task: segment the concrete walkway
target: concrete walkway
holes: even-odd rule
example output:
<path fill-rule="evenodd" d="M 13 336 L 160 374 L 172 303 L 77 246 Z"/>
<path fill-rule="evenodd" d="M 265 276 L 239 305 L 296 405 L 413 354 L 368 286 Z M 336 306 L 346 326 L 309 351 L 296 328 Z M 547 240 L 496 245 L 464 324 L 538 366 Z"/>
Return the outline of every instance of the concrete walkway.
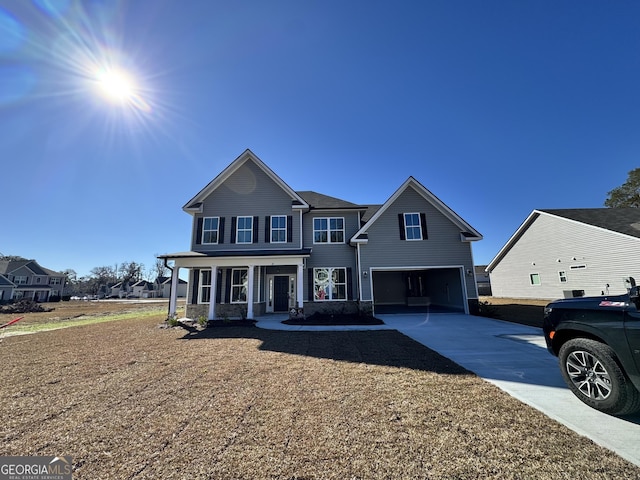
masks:
<path fill-rule="evenodd" d="M 521 401 L 543 412 L 548 416 L 598 444 L 613 451 L 630 462 L 640 466 L 640 415 L 619 418 L 601 413 L 585 405 L 576 398 L 566 386 L 562 378 L 556 358 L 547 352 L 541 329 L 482 317 L 458 314 L 405 314 L 399 315 L 379 315 L 386 325 L 364 326 L 293 326 L 280 323 L 287 317 L 275 315 L 260 317 L 256 326 L 268 329 L 302 331 L 355 330 L 377 330 L 392 329 L 397 330 L 487 380 Z"/>

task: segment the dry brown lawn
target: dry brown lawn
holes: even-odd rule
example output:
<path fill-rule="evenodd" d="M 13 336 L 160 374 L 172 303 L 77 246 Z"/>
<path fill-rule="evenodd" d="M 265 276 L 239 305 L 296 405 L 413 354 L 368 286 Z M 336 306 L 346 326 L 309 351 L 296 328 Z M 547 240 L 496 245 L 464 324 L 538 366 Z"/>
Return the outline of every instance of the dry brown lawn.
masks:
<path fill-rule="evenodd" d="M 219 327 L 192 334 L 180 328 L 158 329 L 163 315 L 151 318 L 105 323 L 5 338 L 0 344 L 2 399 L 0 406 L 0 442 L 2 455 L 72 455 L 75 479 L 471 479 L 481 478 L 566 479 L 640 478 L 640 469 L 515 399 L 443 357 L 397 332 L 289 332 L 264 330 L 254 327 Z"/>

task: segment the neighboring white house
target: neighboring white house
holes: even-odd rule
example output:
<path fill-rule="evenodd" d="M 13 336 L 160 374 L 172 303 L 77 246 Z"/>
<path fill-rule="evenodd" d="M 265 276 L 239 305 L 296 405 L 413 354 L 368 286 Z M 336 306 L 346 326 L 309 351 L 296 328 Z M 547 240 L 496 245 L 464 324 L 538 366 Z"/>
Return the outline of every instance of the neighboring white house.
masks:
<path fill-rule="evenodd" d="M 154 288 L 157 297 L 166 298 L 170 298 L 171 288 L 171 277 L 158 277 L 154 283 Z M 177 293 L 177 297 L 182 298 L 186 297 L 187 293 L 187 283 L 185 280 L 179 279 Z"/>
<path fill-rule="evenodd" d="M 493 296 L 500 297 L 551 299 L 626 293 L 631 284 L 630 276 L 640 283 L 640 262 L 637 255 L 640 250 L 640 208 L 593 208 L 589 209 L 570 209 L 534 210 L 527 218 L 487 267 L 490 278 Z"/>

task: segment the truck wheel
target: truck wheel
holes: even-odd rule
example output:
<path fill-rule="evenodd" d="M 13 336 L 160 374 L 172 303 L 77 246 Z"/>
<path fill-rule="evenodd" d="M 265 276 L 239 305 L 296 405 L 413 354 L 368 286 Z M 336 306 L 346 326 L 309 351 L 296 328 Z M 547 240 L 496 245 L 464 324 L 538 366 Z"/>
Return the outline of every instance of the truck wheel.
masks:
<path fill-rule="evenodd" d="M 567 341 L 561 348 L 559 354 L 559 360 L 561 371 L 565 381 L 574 394 L 584 403 L 604 413 L 615 415 L 625 415 L 640 410 L 640 393 L 635 388 L 619 365 L 614 352 L 608 345 L 589 339 L 577 338 Z"/>

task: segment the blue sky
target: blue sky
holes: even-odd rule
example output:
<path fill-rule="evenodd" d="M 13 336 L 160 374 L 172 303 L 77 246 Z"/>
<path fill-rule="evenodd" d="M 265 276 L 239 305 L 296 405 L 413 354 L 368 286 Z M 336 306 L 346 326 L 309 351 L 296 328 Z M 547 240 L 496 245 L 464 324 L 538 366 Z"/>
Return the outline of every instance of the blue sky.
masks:
<path fill-rule="evenodd" d="M 28 257 L 53 270 L 73 269 L 84 276 L 94 267 L 135 260 L 151 268 L 156 254 L 189 250 L 191 217 L 180 208 L 248 147 L 295 190 L 313 190 L 357 203 L 383 203 L 411 174 L 484 236 L 473 248 L 476 265 L 489 262 L 534 208 L 602 208 L 607 192 L 625 182 L 628 172 L 640 165 L 640 3 L 635 1 L 454 1 L 296 0 L 289 1 L 143 0 L 0 0 L 0 156 L 2 168 L 2 220 L 0 224 L 0 253 Z M 95 65 L 118 65 L 135 77 L 138 90 L 132 102 L 114 103 L 96 91 Z"/>

